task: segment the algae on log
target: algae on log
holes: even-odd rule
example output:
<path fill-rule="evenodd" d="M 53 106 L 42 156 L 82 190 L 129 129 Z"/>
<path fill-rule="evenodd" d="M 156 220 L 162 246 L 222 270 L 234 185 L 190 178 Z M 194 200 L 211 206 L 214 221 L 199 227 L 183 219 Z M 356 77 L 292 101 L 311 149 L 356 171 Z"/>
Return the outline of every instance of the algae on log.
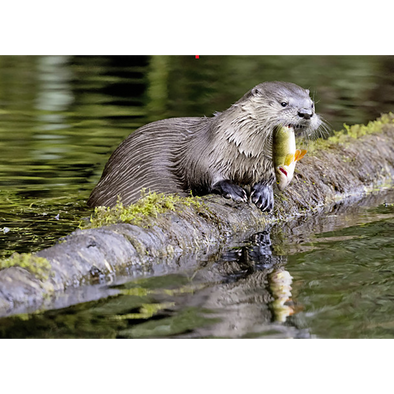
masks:
<path fill-rule="evenodd" d="M 101 208 L 96 210 L 98 224 L 109 223 L 105 227 L 78 229 L 54 246 L 32 255 L 16 256 L 0 262 L 0 316 L 15 313 L 19 306 L 33 305 L 37 307 L 49 296 L 68 287 L 94 282 L 97 278 L 126 270 L 131 273 L 170 269 L 176 269 L 188 260 L 187 254 L 218 251 L 230 237 L 238 236 L 244 238 L 263 229 L 269 224 L 318 211 L 338 200 L 343 200 L 350 196 L 358 195 L 393 184 L 394 176 L 394 114 L 388 114 L 365 126 L 357 125 L 349 127 L 326 140 L 310 141 L 308 154 L 298 164 L 293 181 L 284 192 L 275 191 L 275 207 L 273 215 L 260 212 L 254 204 L 238 203 L 213 195 L 196 198 L 167 197 L 148 193 L 145 199 L 129 209 L 124 209 L 119 205 L 111 210 Z M 126 220 L 130 223 L 115 223 L 119 220 Z"/>

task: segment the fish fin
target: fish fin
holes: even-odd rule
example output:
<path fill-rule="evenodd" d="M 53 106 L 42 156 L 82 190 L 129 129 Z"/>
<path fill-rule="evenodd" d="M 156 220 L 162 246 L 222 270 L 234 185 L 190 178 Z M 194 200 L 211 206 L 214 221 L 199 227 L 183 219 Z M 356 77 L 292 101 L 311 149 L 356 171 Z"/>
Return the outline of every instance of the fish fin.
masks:
<path fill-rule="evenodd" d="M 294 154 L 287 154 L 284 161 L 284 165 L 289 166 L 294 160 Z"/>
<path fill-rule="evenodd" d="M 301 150 L 297 149 L 294 156 L 294 161 L 298 161 L 302 159 L 305 155 L 307 152 L 307 150 L 303 149 Z"/>

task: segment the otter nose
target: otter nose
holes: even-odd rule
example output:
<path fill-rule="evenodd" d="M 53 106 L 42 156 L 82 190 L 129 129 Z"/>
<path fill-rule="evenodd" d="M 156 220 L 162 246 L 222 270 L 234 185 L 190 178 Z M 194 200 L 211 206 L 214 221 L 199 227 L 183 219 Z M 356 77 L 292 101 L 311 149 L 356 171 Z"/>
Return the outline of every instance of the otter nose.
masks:
<path fill-rule="evenodd" d="M 298 116 L 305 119 L 310 119 L 313 115 L 313 113 L 312 109 L 302 108 L 298 110 Z"/>

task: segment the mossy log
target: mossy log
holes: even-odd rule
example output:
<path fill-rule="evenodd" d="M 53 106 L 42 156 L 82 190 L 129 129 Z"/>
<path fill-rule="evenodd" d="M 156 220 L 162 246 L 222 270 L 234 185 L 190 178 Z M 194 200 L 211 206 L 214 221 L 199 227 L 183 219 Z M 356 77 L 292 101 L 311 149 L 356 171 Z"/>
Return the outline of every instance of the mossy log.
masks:
<path fill-rule="evenodd" d="M 181 198 L 172 196 L 148 195 L 135 207 L 128 210 L 119 205 L 114 209 L 96 209 L 96 217 L 90 225 L 96 223 L 102 227 L 79 229 L 62 239 L 54 246 L 32 255 L 16 255 L 0 262 L 0 308 L 0 316 L 38 308 L 49 297 L 70 287 L 93 282 L 115 273 L 160 272 L 177 269 L 200 253 L 216 252 L 234 237 L 245 238 L 273 223 L 324 210 L 336 202 L 392 185 L 394 178 L 394 115 L 388 114 L 365 126 L 359 125 L 348 127 L 328 139 L 310 142 L 308 153 L 297 165 L 296 173 L 290 186 L 283 192 L 275 191 L 275 209 L 272 215 L 260 212 L 254 204 L 238 203 L 213 195 L 197 198 Z M 127 222 L 118 223 L 119 219 Z"/>

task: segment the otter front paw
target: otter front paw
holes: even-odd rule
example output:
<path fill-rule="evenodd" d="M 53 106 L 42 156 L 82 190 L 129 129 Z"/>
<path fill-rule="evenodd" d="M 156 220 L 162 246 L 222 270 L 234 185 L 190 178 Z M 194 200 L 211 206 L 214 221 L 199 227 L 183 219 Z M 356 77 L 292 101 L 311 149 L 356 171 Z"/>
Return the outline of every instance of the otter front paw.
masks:
<path fill-rule="evenodd" d="M 246 193 L 244 189 L 228 180 L 218 181 L 212 188 L 212 191 L 216 192 L 220 194 L 224 197 L 233 199 L 234 201 L 241 202 L 246 202 L 248 198 Z"/>
<path fill-rule="evenodd" d="M 252 189 L 251 198 L 252 202 L 260 209 L 264 212 L 272 212 L 274 205 L 274 199 L 272 186 L 270 186 L 258 183 L 259 184 L 254 185 Z"/>

